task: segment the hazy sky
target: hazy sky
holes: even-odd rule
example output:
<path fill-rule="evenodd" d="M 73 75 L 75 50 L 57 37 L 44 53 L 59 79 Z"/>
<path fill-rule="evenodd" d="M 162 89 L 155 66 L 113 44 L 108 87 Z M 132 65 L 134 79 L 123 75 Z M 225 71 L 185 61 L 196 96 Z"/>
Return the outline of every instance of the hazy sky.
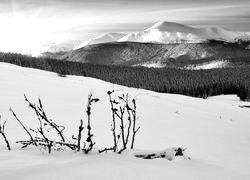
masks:
<path fill-rule="evenodd" d="M 0 50 L 14 49 L 16 51 L 20 51 L 34 53 L 34 51 L 40 51 L 42 47 L 68 39 L 79 39 L 84 40 L 106 32 L 128 32 L 142 30 L 150 26 L 159 21 L 171 21 L 178 22 L 190 25 L 205 26 L 221 26 L 229 29 L 243 31 L 250 31 L 250 0 L 157 0 L 0 0 L 0 20 L 1 24 L 0 33 Z"/>

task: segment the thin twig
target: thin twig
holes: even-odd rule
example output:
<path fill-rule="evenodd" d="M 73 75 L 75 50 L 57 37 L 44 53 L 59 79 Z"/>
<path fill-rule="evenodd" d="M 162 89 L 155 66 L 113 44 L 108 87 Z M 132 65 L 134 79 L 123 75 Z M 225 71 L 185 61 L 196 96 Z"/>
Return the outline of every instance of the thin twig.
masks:
<path fill-rule="evenodd" d="M 36 141 L 35 143 L 34 139 L 30 133 L 27 129 L 19 119 L 12 109 L 11 108 L 9 109 L 11 113 L 12 113 L 15 118 L 19 123 L 25 131 L 29 136 L 31 141 L 34 142 L 34 145 L 37 146 Z"/>
<path fill-rule="evenodd" d="M 5 127 L 6 121 L 4 121 L 3 124 L 0 124 L 0 133 L 3 137 L 6 144 L 8 150 L 10 151 L 11 149 L 9 142 L 5 134 Z M 0 119 L 1 121 L 1 117 L 0 115 Z"/>

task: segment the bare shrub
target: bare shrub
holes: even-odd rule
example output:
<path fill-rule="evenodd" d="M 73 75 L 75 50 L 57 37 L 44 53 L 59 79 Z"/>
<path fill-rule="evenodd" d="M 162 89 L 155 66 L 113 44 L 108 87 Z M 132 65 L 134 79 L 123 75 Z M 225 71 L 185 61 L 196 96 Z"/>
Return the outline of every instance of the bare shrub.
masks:
<path fill-rule="evenodd" d="M 131 99 L 128 94 L 123 94 L 119 96 L 115 95 L 115 93 L 114 89 L 113 91 L 108 91 L 107 93 L 109 97 L 110 104 L 112 115 L 112 121 L 111 128 L 113 136 L 113 147 L 109 148 L 106 148 L 102 150 L 99 150 L 100 153 L 112 150 L 115 152 L 121 153 L 128 148 L 129 140 L 131 141 L 130 149 L 133 149 L 135 140 L 136 134 L 140 128 L 139 126 L 137 129 L 136 124 L 137 117 L 136 110 L 136 103 L 135 99 L 129 100 Z M 127 119 L 127 123 L 126 124 L 125 119 Z M 119 142 L 121 138 L 121 143 L 119 143 Z"/>
<path fill-rule="evenodd" d="M 0 133 L 2 136 L 6 144 L 8 150 L 11 150 L 11 148 L 8 140 L 5 133 L 5 125 L 7 121 L 5 121 L 2 123 L 0 122 Z M 1 122 L 1 114 L 0 116 L 0 120 Z"/>
<path fill-rule="evenodd" d="M 70 142 L 66 142 L 63 132 L 65 129 L 65 127 L 61 125 L 56 124 L 53 120 L 49 119 L 48 118 L 43 108 L 43 105 L 40 98 L 38 101 L 38 105 L 31 103 L 26 96 L 27 95 L 24 95 L 24 99 L 28 104 L 31 109 L 33 109 L 36 115 L 39 122 L 39 127 L 36 129 L 29 129 L 24 126 L 24 125 L 17 116 L 11 108 L 10 110 L 11 112 L 15 118 L 29 136 L 30 138 L 29 140 L 17 141 L 17 143 L 21 143 L 23 145 L 22 148 L 26 148 L 28 146 L 33 145 L 37 146 L 42 147 L 48 150 L 48 153 L 51 153 L 52 149 L 59 150 L 63 149 L 63 147 L 66 147 L 72 150 L 76 150 L 77 149 L 77 145 L 73 144 Z M 50 135 L 52 131 L 56 132 L 59 137 L 59 140 L 52 140 L 50 139 Z"/>
<path fill-rule="evenodd" d="M 88 117 L 87 126 L 87 138 L 85 144 L 84 142 L 84 147 L 83 152 L 84 150 L 85 154 L 87 154 L 92 150 L 94 145 L 95 145 L 95 141 L 94 143 L 92 138 L 93 136 L 93 135 L 91 131 L 91 111 L 93 103 L 95 103 L 99 101 L 99 99 L 97 98 L 93 98 L 93 94 L 91 92 L 88 97 L 87 109 L 86 112 Z"/>
<path fill-rule="evenodd" d="M 81 148 L 81 142 L 82 136 L 82 132 L 84 129 L 83 124 L 83 120 L 80 120 L 80 124 L 78 130 L 78 135 L 76 139 L 76 136 L 75 138 L 73 134 L 72 139 L 77 140 L 77 143 L 76 148 L 77 152 L 79 152 Z"/>
<path fill-rule="evenodd" d="M 91 124 L 92 106 L 100 100 L 93 97 L 93 93 L 89 93 L 86 111 L 87 116 L 86 135 L 86 139 L 82 143 L 84 126 L 83 120 L 80 120 L 80 124 L 78 128 L 78 132 L 76 138 L 73 134 L 72 139 L 76 141 L 73 143 L 69 141 L 64 134 L 65 126 L 59 125 L 54 121 L 48 117 L 44 110 L 42 102 L 40 98 L 38 100 L 38 104 L 31 103 L 28 98 L 24 94 L 24 98 L 28 105 L 35 113 L 40 126 L 34 129 L 28 128 L 23 124 L 14 111 L 10 107 L 10 111 L 15 118 L 30 138 L 27 140 L 18 141 L 16 142 L 22 144 L 22 149 L 32 145 L 46 149 L 50 154 L 54 150 L 63 150 L 66 148 L 78 152 L 81 150 L 86 154 L 93 150 L 94 145 L 97 143 L 93 141 L 93 136 Z M 136 135 L 140 127 L 136 128 L 136 122 L 137 118 L 136 109 L 136 103 L 135 99 L 130 100 L 129 94 L 122 94 L 121 96 L 117 96 L 113 93 L 116 91 L 108 91 L 109 100 L 111 108 L 112 116 L 112 122 L 111 126 L 113 137 L 114 143 L 112 147 L 106 148 L 99 150 L 100 153 L 110 151 L 121 153 L 128 148 L 130 142 L 130 149 L 133 149 Z M 52 139 L 53 136 L 56 132 L 57 137 Z M 4 126 L 5 125 L 1 126 L 1 130 L 4 130 Z"/>

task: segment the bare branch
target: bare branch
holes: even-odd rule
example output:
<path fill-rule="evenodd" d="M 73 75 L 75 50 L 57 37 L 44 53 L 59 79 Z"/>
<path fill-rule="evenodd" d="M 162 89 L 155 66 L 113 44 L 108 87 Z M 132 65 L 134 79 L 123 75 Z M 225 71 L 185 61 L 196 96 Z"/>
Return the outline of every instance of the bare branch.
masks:
<path fill-rule="evenodd" d="M 11 108 L 9 109 L 11 113 L 12 113 L 15 118 L 19 123 L 28 135 L 29 135 L 31 142 L 33 142 L 35 146 L 37 146 L 36 141 L 35 143 L 34 139 L 31 134 L 19 119 L 12 109 Z"/>
<path fill-rule="evenodd" d="M 85 142 L 85 146 L 83 150 L 84 150 L 85 154 L 89 153 L 93 148 L 93 147 L 95 144 L 92 139 L 93 135 L 91 132 L 91 110 L 93 103 L 95 103 L 99 101 L 99 99 L 98 98 L 94 98 L 92 97 L 93 95 L 91 92 L 88 97 L 87 109 L 86 112 L 88 117 L 88 121 L 87 130 L 88 130 L 86 142 L 88 143 L 88 147 L 86 149 L 86 144 Z"/>
<path fill-rule="evenodd" d="M 47 124 L 45 125 L 48 125 L 52 127 L 52 129 L 55 129 L 60 137 L 63 143 L 64 141 L 65 143 L 65 139 L 63 135 L 63 130 L 64 132 L 65 128 L 64 126 L 60 126 L 56 124 L 56 123 L 51 120 L 48 119 L 44 110 L 43 111 L 43 107 L 40 97 L 39 100 L 39 106 L 35 106 L 37 105 L 31 103 L 27 98 L 25 94 L 24 95 L 25 101 L 29 104 L 29 108 L 30 106 L 35 112 L 37 116 L 40 123 L 41 123 L 41 119 L 45 121 Z"/>
<path fill-rule="evenodd" d="M 132 138 L 131 149 L 135 148 L 134 147 L 135 138 L 136 134 L 140 128 L 139 126 L 136 130 L 136 121 L 137 119 L 136 114 L 136 110 L 137 106 L 136 108 L 136 102 L 134 98 L 132 101 L 133 105 L 133 109 L 131 110 L 133 117 L 133 126 L 132 131 L 133 133 Z"/>
<path fill-rule="evenodd" d="M 78 141 L 77 146 L 77 150 L 79 153 L 81 146 L 81 142 L 82 132 L 84 128 L 83 126 L 83 122 L 81 119 L 80 122 L 78 133 L 78 137 L 77 141 Z"/>
<path fill-rule="evenodd" d="M 110 147 L 112 148 L 106 148 L 102 150 L 97 151 L 100 153 L 101 153 L 109 151 L 113 151 L 114 149 L 114 147 Z"/>
<path fill-rule="evenodd" d="M 114 107 L 114 103 L 112 99 L 112 93 L 114 93 L 114 89 L 113 91 L 108 91 L 107 94 L 108 94 L 111 107 L 112 115 L 112 129 L 114 144 L 113 151 L 116 152 L 117 150 L 117 143 L 116 128 L 115 113 L 116 109 Z"/>
<path fill-rule="evenodd" d="M 10 145 L 5 133 L 5 127 L 6 121 L 4 121 L 2 125 L 0 122 L 0 133 L 3 137 L 6 144 L 8 150 L 10 151 L 11 149 Z M 0 116 L 0 121 L 1 119 L 1 114 Z"/>

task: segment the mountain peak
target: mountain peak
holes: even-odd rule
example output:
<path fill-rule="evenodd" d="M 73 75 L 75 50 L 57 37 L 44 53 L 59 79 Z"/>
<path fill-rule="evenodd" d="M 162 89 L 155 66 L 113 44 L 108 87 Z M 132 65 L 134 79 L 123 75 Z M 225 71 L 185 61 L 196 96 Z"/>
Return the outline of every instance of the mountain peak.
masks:
<path fill-rule="evenodd" d="M 108 38 L 114 39 L 119 38 L 123 36 L 125 36 L 125 34 L 120 33 L 116 33 L 113 32 L 109 33 L 104 33 L 100 35 L 95 38 L 92 39 Z"/>
<path fill-rule="evenodd" d="M 181 24 L 173 22 L 164 21 L 160 21 L 162 22 L 159 22 L 155 24 L 146 30 L 158 29 L 157 30 L 165 32 L 167 31 L 168 32 L 180 32 L 193 31 L 197 29 L 190 27 L 186 25 Z"/>

